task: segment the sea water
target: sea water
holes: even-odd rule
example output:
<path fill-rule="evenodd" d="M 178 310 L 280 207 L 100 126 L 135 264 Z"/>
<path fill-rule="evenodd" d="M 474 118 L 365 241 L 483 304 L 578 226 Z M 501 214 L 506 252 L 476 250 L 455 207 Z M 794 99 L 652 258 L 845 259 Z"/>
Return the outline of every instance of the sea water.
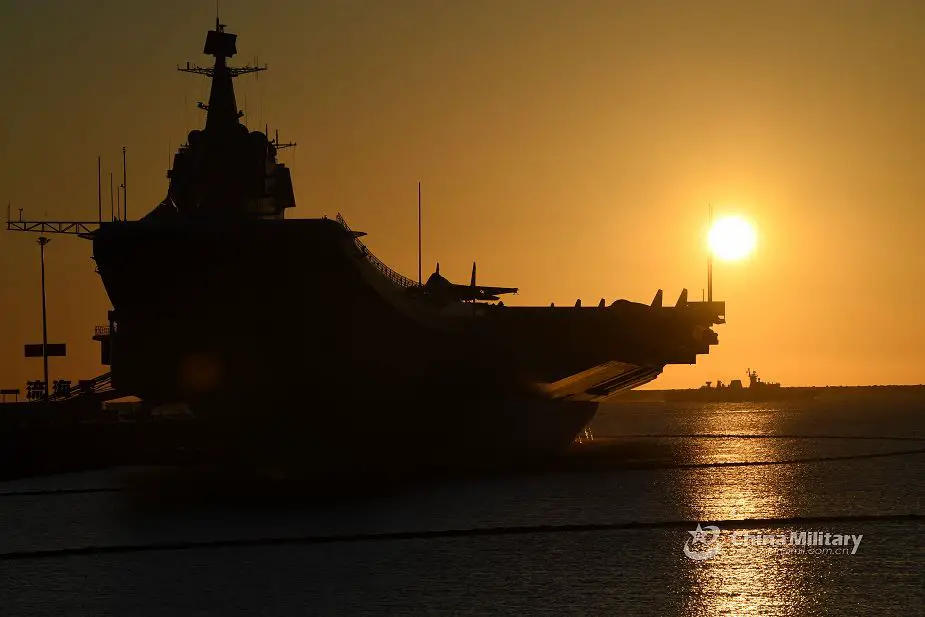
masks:
<path fill-rule="evenodd" d="M 5 615 L 503 614 L 582 615 L 911 615 L 925 612 L 925 521 L 914 517 L 925 513 L 925 394 L 880 392 L 823 396 L 814 401 L 749 404 L 639 403 L 603 406 L 593 425 L 594 445 L 606 444 L 614 460 L 591 471 L 548 471 L 463 479 L 324 500 L 241 499 L 171 500 L 147 495 L 138 475 L 154 472 L 124 468 L 0 483 L 0 614 Z M 305 541 L 320 536 L 341 538 L 329 544 Z M 830 538 L 846 536 L 860 540 L 834 545 Z"/>

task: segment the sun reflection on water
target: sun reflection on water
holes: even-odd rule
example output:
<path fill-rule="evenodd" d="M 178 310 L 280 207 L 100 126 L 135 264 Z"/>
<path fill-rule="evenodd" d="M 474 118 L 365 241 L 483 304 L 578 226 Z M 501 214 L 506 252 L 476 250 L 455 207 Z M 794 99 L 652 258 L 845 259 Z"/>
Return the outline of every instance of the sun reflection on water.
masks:
<path fill-rule="evenodd" d="M 783 615 L 805 612 L 807 603 L 813 603 L 811 588 L 806 575 L 815 562 L 801 555 L 789 554 L 778 547 L 737 544 L 733 542 L 734 526 L 720 524 L 719 553 L 699 562 L 678 551 L 688 591 L 684 614 L 692 616 L 743 615 Z M 794 492 L 804 485 L 800 465 L 754 465 L 756 466 L 704 467 L 679 476 L 686 519 L 703 522 L 790 517 L 797 515 Z M 713 414 L 692 414 L 692 434 L 724 434 L 730 437 L 693 439 L 694 459 L 704 463 L 732 463 L 787 460 L 786 441 L 779 439 L 736 438 L 735 434 L 775 434 L 775 415 L 756 411 L 731 414 L 726 409 L 722 416 L 724 422 L 735 425 L 719 427 L 712 424 Z M 749 528 L 749 534 L 790 533 L 789 529 Z M 685 532 L 679 539 L 681 543 L 692 537 Z"/>

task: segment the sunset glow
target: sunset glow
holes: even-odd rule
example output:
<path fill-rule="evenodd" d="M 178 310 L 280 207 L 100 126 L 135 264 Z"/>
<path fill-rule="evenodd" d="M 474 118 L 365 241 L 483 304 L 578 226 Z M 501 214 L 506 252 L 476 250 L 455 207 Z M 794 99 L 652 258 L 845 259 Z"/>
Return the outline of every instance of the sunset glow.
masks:
<path fill-rule="evenodd" d="M 711 11 L 691 11 L 685 2 L 434 2 L 373 0 L 257 3 L 221 1 L 221 20 L 240 36 L 231 65 L 269 65 L 269 70 L 235 79 L 236 102 L 249 129 L 267 131 L 299 146 L 279 150 L 279 159 L 290 169 L 296 204 L 286 218 L 314 218 L 341 212 L 388 267 L 416 280 L 418 268 L 417 182 L 423 182 L 422 255 L 425 280 L 438 260 L 448 281 L 467 284 L 473 260 L 478 260 L 478 282 L 520 288 L 509 304 L 544 307 L 628 300 L 647 304 L 661 287 L 669 304 L 684 287 L 700 298 L 708 246 L 715 263 L 715 300 L 728 302 L 729 322 L 719 327 L 721 346 L 692 365 L 668 365 L 653 388 L 696 387 L 708 380 L 741 376 L 744 367 L 757 366 L 772 379 L 799 385 L 921 383 L 925 364 L 925 327 L 920 318 L 925 259 L 921 130 L 925 92 L 925 2 L 851 3 L 852 10 L 834 11 L 828 2 L 721 2 Z M 210 66 L 200 39 L 216 18 L 214 2 L 54 2 L 54 21 L 42 2 L 0 2 L 8 69 L 0 112 L 7 119 L 0 151 L 0 198 L 14 220 L 49 221 L 93 221 L 119 211 L 126 178 L 129 219 L 140 219 L 165 199 L 175 152 L 205 120 L 209 81 L 176 71 L 178 63 Z M 91 242 L 57 237 L 46 249 L 48 337 L 67 346 L 67 356 L 50 359 L 51 379 L 83 380 L 108 372 L 92 335 L 113 307 L 90 258 Z M 42 360 L 23 358 L 23 346 L 43 340 L 39 253 L 34 235 L 0 231 L 0 310 L 6 321 L 0 332 L 0 388 L 19 388 L 43 376 Z M 741 251 L 737 237 L 707 242 L 733 214 L 750 223 L 755 241 L 750 255 L 726 262 Z M 839 298 L 845 289 L 866 290 L 837 311 L 825 298 Z M 909 301 L 893 302 L 896 290 L 909 290 Z M 889 305 L 890 319 L 868 321 Z M 709 234 L 708 206 L 718 229 Z M 128 147 L 124 179 L 122 146 Z"/>

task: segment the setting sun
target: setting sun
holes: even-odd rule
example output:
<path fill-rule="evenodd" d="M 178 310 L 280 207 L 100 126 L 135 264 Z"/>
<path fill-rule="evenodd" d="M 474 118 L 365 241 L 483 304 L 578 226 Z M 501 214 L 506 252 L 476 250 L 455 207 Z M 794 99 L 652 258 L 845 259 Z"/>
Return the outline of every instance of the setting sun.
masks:
<path fill-rule="evenodd" d="M 757 235 L 753 225 L 743 218 L 736 216 L 728 216 L 720 219 L 713 224 L 708 235 L 708 245 L 713 254 L 723 260 L 737 260 L 745 257 L 753 251 L 757 242 Z"/>

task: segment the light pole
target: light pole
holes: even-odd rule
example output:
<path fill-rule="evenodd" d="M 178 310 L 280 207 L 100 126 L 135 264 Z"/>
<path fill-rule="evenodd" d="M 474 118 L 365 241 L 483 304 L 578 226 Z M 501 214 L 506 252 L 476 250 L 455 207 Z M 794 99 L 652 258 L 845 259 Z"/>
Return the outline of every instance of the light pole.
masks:
<path fill-rule="evenodd" d="M 45 271 L 44 248 L 51 240 L 46 237 L 42 236 L 37 240 L 40 245 L 41 257 L 41 281 L 42 303 L 43 350 L 44 386 L 43 397 L 43 401 L 47 403 L 49 399 L 49 389 L 48 350 L 47 327 L 46 297 L 45 284 Z"/>
<path fill-rule="evenodd" d="M 127 187 L 126 164 L 126 148 L 125 146 L 122 147 L 123 161 L 123 181 L 122 185 L 123 193 L 123 217 L 126 222 L 128 220 L 127 215 Z"/>
<path fill-rule="evenodd" d="M 707 301 L 712 303 L 713 263 L 713 249 L 708 240 L 708 248 L 707 265 L 708 269 L 707 278 Z M 713 219 L 713 210 L 712 203 L 709 207 L 709 219 L 708 232 L 712 229 Z"/>

